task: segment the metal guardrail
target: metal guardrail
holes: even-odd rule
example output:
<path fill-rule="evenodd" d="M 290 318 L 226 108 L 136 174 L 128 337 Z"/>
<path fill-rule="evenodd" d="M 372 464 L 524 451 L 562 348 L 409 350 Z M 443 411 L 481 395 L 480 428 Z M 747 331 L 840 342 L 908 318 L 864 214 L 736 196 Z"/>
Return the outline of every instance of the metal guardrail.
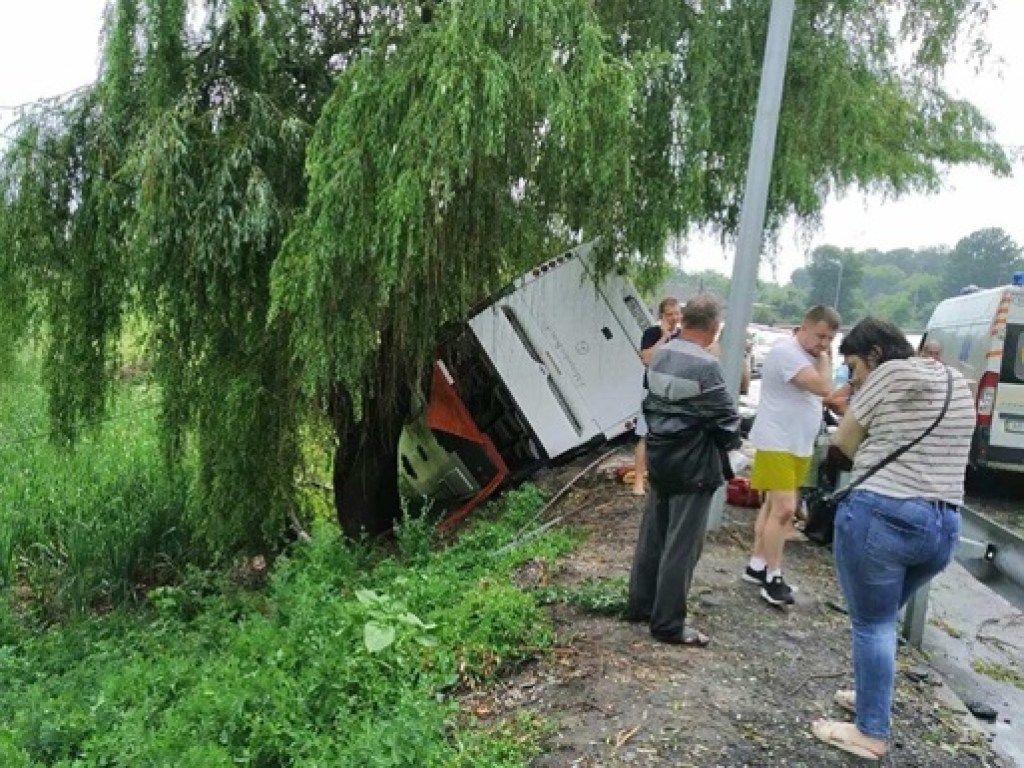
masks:
<path fill-rule="evenodd" d="M 997 574 L 1003 576 L 1017 587 L 1024 590 L 1024 537 L 990 519 L 967 506 L 962 506 L 960 510 L 961 518 L 961 533 L 956 555 L 957 560 L 983 581 L 985 574 Z M 917 648 L 921 648 L 928 607 L 929 585 L 926 584 L 913 595 L 906 605 L 902 629 L 902 637 Z"/>

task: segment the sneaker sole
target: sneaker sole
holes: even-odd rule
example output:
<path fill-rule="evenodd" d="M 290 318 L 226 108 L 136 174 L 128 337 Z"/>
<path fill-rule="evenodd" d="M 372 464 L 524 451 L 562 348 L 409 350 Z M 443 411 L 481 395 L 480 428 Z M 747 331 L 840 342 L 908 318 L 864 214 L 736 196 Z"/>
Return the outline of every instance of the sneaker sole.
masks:
<path fill-rule="evenodd" d="M 766 587 L 767 582 L 748 575 L 745 572 L 741 577 L 743 581 L 752 584 L 757 585 L 763 588 Z M 799 592 L 799 587 L 790 584 L 791 591 L 794 595 Z"/>
<path fill-rule="evenodd" d="M 763 599 L 770 604 L 776 607 L 783 607 L 788 605 L 792 605 L 796 602 L 792 596 L 787 599 L 778 600 L 770 596 L 766 588 L 762 588 L 760 594 Z"/>

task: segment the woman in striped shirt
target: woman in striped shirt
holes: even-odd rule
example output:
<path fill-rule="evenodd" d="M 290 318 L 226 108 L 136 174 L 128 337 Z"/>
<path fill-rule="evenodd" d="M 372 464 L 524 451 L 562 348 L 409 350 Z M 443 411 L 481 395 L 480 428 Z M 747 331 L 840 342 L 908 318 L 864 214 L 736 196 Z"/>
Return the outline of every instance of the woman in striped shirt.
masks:
<path fill-rule="evenodd" d="M 837 691 L 835 702 L 855 715 L 855 723 L 821 720 L 813 723 L 813 734 L 829 744 L 869 759 L 880 759 L 887 750 L 894 683 L 898 612 L 911 595 L 950 563 L 959 534 L 959 506 L 963 501 L 964 476 L 975 422 L 974 402 L 965 379 L 952 370 L 952 389 L 946 414 L 924 439 L 856 487 L 841 503 L 836 513 L 834 549 L 836 573 L 848 606 L 852 625 L 855 690 Z M 845 336 L 839 349 L 851 371 L 851 383 L 857 392 L 833 439 L 832 457 L 838 454 L 851 459 L 854 479 L 927 431 L 941 413 L 950 387 L 946 367 L 938 361 L 916 357 L 910 344 L 895 325 L 867 317 Z"/>

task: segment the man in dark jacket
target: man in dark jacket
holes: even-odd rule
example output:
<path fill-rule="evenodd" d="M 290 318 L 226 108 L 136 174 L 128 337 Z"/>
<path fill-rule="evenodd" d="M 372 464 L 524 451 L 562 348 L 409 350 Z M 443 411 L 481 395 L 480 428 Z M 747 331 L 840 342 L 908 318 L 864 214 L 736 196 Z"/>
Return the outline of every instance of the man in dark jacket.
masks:
<path fill-rule="evenodd" d="M 740 447 L 740 417 L 726 387 L 717 359 L 704 349 L 718 336 L 721 308 L 711 296 L 700 295 L 690 300 L 682 310 L 682 329 L 678 337 L 658 348 L 648 367 L 648 394 L 642 407 L 648 424 L 647 453 L 650 484 L 631 572 L 626 616 L 629 620 L 649 622 L 651 634 L 657 640 L 671 644 L 701 646 L 708 644 L 707 636 L 686 625 L 686 600 L 695 567 L 701 553 L 712 496 L 728 472 L 726 451 Z"/>

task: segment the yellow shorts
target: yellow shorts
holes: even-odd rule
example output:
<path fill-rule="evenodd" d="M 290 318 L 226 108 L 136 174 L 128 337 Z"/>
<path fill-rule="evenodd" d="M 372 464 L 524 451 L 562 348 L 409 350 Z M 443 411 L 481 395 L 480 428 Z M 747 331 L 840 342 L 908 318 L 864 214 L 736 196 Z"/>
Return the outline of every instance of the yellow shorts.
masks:
<path fill-rule="evenodd" d="M 795 491 L 804 485 L 813 457 L 800 457 L 784 451 L 763 451 L 759 450 L 755 452 L 751 474 L 751 487 L 757 490 L 768 491 Z"/>

